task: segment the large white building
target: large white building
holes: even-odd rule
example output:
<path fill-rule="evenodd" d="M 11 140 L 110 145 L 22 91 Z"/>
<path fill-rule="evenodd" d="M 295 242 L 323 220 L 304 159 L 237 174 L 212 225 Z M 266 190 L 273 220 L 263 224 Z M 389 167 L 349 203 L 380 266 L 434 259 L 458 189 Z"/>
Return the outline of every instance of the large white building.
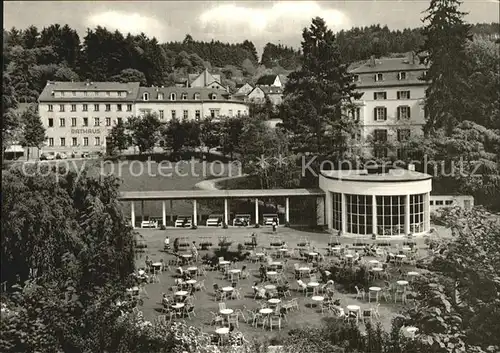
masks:
<path fill-rule="evenodd" d="M 144 112 L 149 111 L 157 113 L 161 121 L 166 122 L 173 118 L 195 120 L 208 117 L 248 115 L 248 107 L 244 102 L 234 99 L 225 90 L 200 87 L 140 87 L 139 82 L 127 83 L 105 82 L 53 82 L 49 81 L 39 97 L 39 112 L 43 124 L 46 129 L 47 141 L 43 148 L 43 152 L 89 153 L 94 152 L 105 152 L 106 144 L 106 138 L 114 125 L 120 120 L 124 121 L 132 116 L 137 116 Z"/>
<path fill-rule="evenodd" d="M 382 143 L 386 141 L 403 142 L 411 136 L 422 135 L 425 122 L 424 101 L 427 84 L 423 78 L 427 69 L 414 54 L 410 53 L 406 58 L 387 58 L 377 59 L 373 57 L 362 65 L 349 71 L 353 74 L 356 86 L 356 90 L 362 94 L 361 98 L 355 102 L 359 107 L 355 113 L 361 127 L 361 139 L 365 141 L 372 139 Z M 375 157 L 385 157 L 389 154 L 399 151 L 391 151 L 384 147 L 373 150 Z"/>

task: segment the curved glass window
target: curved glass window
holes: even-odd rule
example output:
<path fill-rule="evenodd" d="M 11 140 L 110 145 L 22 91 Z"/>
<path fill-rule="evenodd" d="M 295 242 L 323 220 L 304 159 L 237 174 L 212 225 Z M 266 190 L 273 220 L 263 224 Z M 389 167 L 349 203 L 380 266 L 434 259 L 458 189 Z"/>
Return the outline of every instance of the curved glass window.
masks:
<path fill-rule="evenodd" d="M 377 235 L 404 235 L 405 196 L 401 195 L 401 196 L 376 196 L 377 212 Z"/>
<path fill-rule="evenodd" d="M 332 201 L 333 221 L 332 228 L 338 231 L 342 229 L 342 195 L 339 193 L 332 193 Z"/>
<path fill-rule="evenodd" d="M 418 194 L 416 195 L 410 195 L 410 233 L 419 233 L 424 232 L 424 194 Z"/>
<path fill-rule="evenodd" d="M 356 195 L 346 194 L 346 205 L 347 231 L 348 233 L 365 235 L 373 233 L 373 227 L 372 223 L 373 219 L 372 206 L 372 195 Z"/>

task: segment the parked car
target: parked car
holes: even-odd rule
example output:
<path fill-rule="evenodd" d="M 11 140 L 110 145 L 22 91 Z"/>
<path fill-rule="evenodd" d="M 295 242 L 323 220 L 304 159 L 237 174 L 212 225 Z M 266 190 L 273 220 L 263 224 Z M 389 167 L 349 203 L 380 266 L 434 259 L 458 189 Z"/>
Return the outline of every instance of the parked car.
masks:
<path fill-rule="evenodd" d="M 82 158 L 89 158 L 89 153 L 87 152 L 83 152 L 81 155 Z"/>
<path fill-rule="evenodd" d="M 66 153 L 62 152 L 58 153 L 57 152 L 56 159 L 67 159 L 67 157 Z"/>
<path fill-rule="evenodd" d="M 192 223 L 192 217 L 190 216 L 178 216 L 176 219 L 174 226 L 175 227 L 191 227 Z"/>
<path fill-rule="evenodd" d="M 150 220 L 145 220 L 141 222 L 141 228 L 154 228 L 154 229 L 158 228 L 158 221 L 153 219 L 148 219 Z"/>
<path fill-rule="evenodd" d="M 206 226 L 215 226 L 217 227 L 222 226 L 223 216 L 224 215 L 218 214 L 212 214 L 210 215 L 209 215 L 207 220 L 206 222 Z"/>
<path fill-rule="evenodd" d="M 251 217 L 251 215 L 249 214 L 236 214 L 234 219 L 233 220 L 233 226 L 246 226 L 250 225 Z"/>
<path fill-rule="evenodd" d="M 265 226 L 274 224 L 273 223 L 273 220 L 276 219 L 277 221 L 277 225 L 279 225 L 279 219 L 278 214 L 263 214 L 263 219 L 262 221 Z"/>
<path fill-rule="evenodd" d="M 55 154 L 52 152 L 48 152 L 50 153 L 42 153 L 40 157 L 40 160 L 54 160 L 55 158 Z"/>

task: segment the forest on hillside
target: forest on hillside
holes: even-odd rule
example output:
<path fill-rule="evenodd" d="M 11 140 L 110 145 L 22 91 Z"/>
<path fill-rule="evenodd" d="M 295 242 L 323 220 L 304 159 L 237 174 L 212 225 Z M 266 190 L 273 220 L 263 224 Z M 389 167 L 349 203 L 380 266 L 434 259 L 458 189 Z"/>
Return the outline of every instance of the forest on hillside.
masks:
<path fill-rule="evenodd" d="M 3 31 L 3 58 L 4 80 L 8 75 L 19 102 L 35 102 L 48 80 L 69 81 L 73 80 L 116 81 L 138 81 L 145 85 L 170 85 L 192 73 L 198 73 L 207 67 L 214 73 L 221 74 L 222 84 L 234 90 L 238 84 L 255 83 L 260 76 L 268 74 L 281 74 L 286 75 L 300 67 L 301 60 L 300 51 L 286 45 L 266 43 L 259 63 L 255 46 L 250 40 L 245 40 L 241 43 L 224 43 L 213 40 L 209 42 L 197 41 L 188 34 L 182 42 L 159 43 L 155 37 L 151 38 L 143 34 L 137 35 L 125 34 L 102 27 L 87 30 L 83 39 L 71 26 L 54 24 L 42 29 L 32 26 L 22 30 L 14 28 Z M 367 27 L 357 27 L 337 33 L 337 41 L 344 60 L 348 63 L 366 59 L 373 55 L 381 56 L 417 50 L 423 39 L 419 29 L 391 30 L 386 26 L 374 25 Z M 472 27 L 472 34 L 494 39 L 500 28 L 498 24 L 477 24 Z"/>

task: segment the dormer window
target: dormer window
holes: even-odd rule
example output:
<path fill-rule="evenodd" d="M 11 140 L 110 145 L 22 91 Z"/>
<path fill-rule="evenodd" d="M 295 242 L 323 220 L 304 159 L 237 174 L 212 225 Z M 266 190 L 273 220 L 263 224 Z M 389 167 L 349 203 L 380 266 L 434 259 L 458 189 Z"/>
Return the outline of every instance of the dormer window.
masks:
<path fill-rule="evenodd" d="M 159 100 L 163 100 L 164 98 L 164 97 L 163 93 L 158 93 L 157 99 Z"/>
<path fill-rule="evenodd" d="M 181 99 L 183 100 L 187 100 L 188 96 L 188 94 L 184 92 L 183 94 L 182 92 Z"/>
<path fill-rule="evenodd" d="M 383 81 L 383 75 L 382 73 L 379 73 L 375 74 L 375 80 L 376 82 L 381 81 Z"/>
<path fill-rule="evenodd" d="M 399 72 L 398 75 L 398 80 L 406 80 L 407 76 L 406 77 L 406 72 Z"/>
<path fill-rule="evenodd" d="M 145 92 L 144 94 L 143 92 L 143 101 L 149 101 L 149 93 Z"/>
<path fill-rule="evenodd" d="M 212 100 L 216 100 L 217 98 L 217 94 L 213 93 L 212 92 L 211 98 Z"/>
<path fill-rule="evenodd" d="M 170 96 L 170 100 L 175 101 L 176 99 L 176 94 L 175 93 L 171 93 Z"/>
<path fill-rule="evenodd" d="M 357 75 L 353 75 L 353 76 L 352 79 L 353 77 L 353 82 L 359 82 L 359 75 L 355 74 Z"/>
<path fill-rule="evenodd" d="M 200 100 L 200 93 L 195 93 L 194 96 L 195 101 L 196 100 Z"/>

